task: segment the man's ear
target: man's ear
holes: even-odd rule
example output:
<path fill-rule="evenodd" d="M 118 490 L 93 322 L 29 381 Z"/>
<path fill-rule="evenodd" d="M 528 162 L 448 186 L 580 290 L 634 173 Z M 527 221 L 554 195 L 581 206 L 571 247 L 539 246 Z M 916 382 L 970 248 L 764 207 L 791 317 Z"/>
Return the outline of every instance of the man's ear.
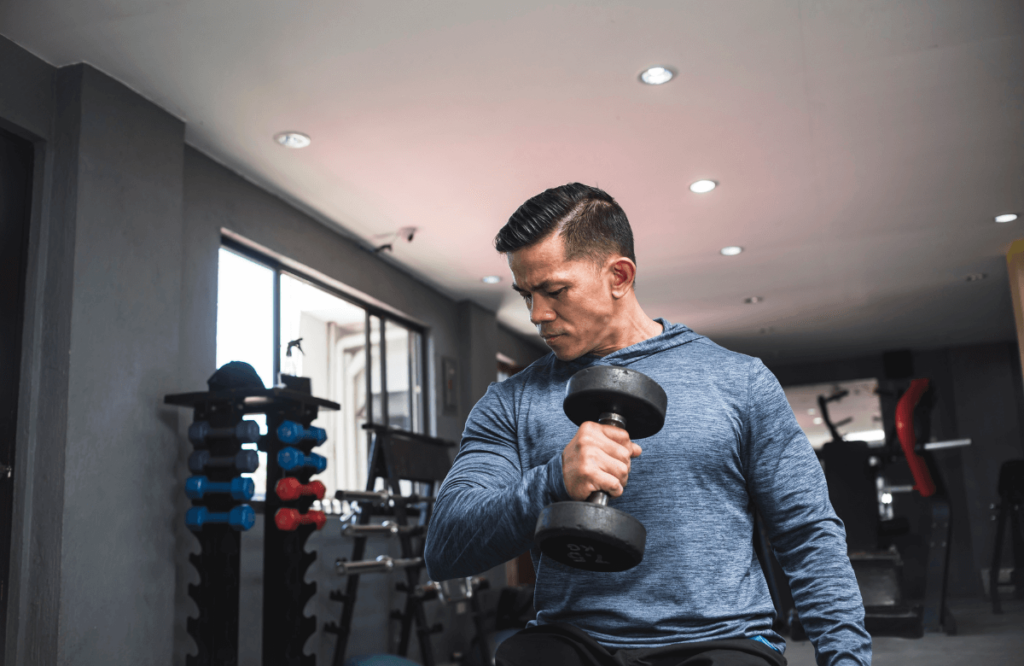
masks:
<path fill-rule="evenodd" d="M 608 266 L 609 273 L 611 277 L 611 289 L 613 297 L 617 299 L 625 296 L 631 290 L 636 274 L 636 265 L 629 259 L 625 257 L 619 256 L 610 258 Z"/>

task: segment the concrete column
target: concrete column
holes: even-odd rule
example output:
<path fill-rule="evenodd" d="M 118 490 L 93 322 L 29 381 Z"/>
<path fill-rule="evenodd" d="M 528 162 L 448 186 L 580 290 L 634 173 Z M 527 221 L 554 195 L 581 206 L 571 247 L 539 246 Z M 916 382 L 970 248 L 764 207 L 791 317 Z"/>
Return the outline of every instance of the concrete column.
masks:
<path fill-rule="evenodd" d="M 46 173 L 47 238 L 38 245 L 36 293 L 44 298 L 31 343 L 40 371 L 29 392 L 33 410 L 28 422 L 33 451 L 22 503 L 23 532 L 32 556 L 19 560 L 17 613 L 25 610 L 18 627 L 16 664 L 171 664 L 174 610 L 174 528 L 177 488 L 173 472 L 177 458 L 177 412 L 162 405 L 162 395 L 178 390 L 179 329 L 182 274 L 182 199 L 184 124 L 114 80 L 87 65 L 77 65 L 57 71 L 55 124 Z"/>
<path fill-rule="evenodd" d="M 489 385 L 496 380 L 497 370 L 498 332 L 496 315 L 469 301 L 463 301 L 458 304 L 460 338 L 462 350 L 460 354 L 460 412 L 464 421 L 475 404 L 486 392 Z"/>

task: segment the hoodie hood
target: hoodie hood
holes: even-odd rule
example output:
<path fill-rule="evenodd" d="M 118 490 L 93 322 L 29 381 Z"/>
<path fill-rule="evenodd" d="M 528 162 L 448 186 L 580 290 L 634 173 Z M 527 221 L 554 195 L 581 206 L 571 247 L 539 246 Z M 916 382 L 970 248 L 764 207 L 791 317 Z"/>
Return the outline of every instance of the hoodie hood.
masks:
<path fill-rule="evenodd" d="M 682 324 L 673 324 L 662 318 L 656 318 L 655 321 L 663 326 L 663 332 L 653 337 L 611 353 L 603 357 L 588 354 L 567 363 L 571 365 L 585 366 L 595 364 L 605 364 L 623 367 L 656 354 L 704 338 Z"/>

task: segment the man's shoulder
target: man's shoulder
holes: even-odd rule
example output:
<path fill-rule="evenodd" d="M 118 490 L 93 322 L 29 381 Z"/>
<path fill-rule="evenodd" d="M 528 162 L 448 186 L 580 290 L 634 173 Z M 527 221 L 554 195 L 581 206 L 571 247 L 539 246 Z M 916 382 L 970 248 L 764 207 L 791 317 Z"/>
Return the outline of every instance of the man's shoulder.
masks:
<path fill-rule="evenodd" d="M 761 363 L 759 358 L 726 348 L 705 336 L 701 336 L 692 340 L 689 344 L 672 349 L 667 351 L 687 356 L 688 363 L 694 363 L 703 364 L 723 372 L 740 372 L 747 373 L 754 369 L 756 365 Z"/>
<path fill-rule="evenodd" d="M 538 384 L 550 381 L 556 356 L 549 352 L 526 367 L 503 381 L 492 383 L 491 388 L 505 394 L 512 394 L 519 393 L 528 388 L 535 388 Z"/>

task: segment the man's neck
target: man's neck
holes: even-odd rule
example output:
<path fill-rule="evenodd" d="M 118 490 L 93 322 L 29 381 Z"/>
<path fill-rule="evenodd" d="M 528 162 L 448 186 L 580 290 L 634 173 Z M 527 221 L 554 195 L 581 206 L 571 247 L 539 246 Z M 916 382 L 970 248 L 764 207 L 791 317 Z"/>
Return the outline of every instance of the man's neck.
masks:
<path fill-rule="evenodd" d="M 615 329 L 601 345 L 589 353 L 602 357 L 624 348 L 628 347 L 661 334 L 664 330 L 664 326 L 646 315 L 641 307 L 637 304 L 618 320 L 623 323 Z"/>

